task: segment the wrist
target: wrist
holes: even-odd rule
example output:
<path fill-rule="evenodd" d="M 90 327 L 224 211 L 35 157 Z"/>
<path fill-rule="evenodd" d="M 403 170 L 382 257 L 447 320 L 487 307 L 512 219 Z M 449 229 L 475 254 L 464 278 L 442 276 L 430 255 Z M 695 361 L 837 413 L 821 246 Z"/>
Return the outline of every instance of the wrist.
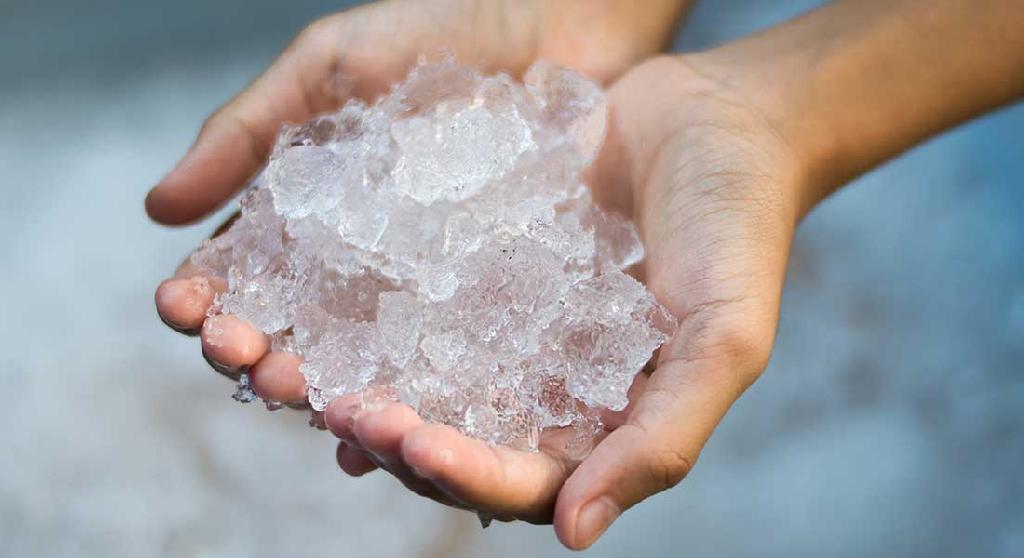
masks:
<path fill-rule="evenodd" d="M 1024 12 L 1016 0 L 986 0 L 984 8 L 955 0 L 840 0 L 765 32 L 694 56 L 693 63 L 731 88 L 744 93 L 791 148 L 805 175 L 801 194 L 806 210 L 848 181 L 938 133 L 1024 95 L 1024 36 L 1018 32 L 1024 21 Z"/>

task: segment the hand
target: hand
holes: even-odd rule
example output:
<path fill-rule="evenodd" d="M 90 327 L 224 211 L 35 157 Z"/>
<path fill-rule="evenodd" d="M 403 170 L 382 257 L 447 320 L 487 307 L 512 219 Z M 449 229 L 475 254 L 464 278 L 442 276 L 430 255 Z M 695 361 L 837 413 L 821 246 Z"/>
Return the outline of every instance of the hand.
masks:
<path fill-rule="evenodd" d="M 361 410 L 354 395 L 331 403 L 325 417 L 327 426 L 343 440 L 338 451 L 339 464 L 348 473 L 359 476 L 380 465 L 416 492 L 452 506 L 484 511 L 498 518 L 553 523 L 563 544 L 576 549 L 588 547 L 620 513 L 647 497 L 677 484 L 695 463 L 698 453 L 730 405 L 764 369 L 772 344 L 788 251 L 801 202 L 796 195 L 801 169 L 790 151 L 748 96 L 700 73 L 687 59 L 667 57 L 646 62 L 625 75 L 611 90 L 611 132 L 591 179 L 596 198 L 604 205 L 633 215 L 640 225 L 648 255 L 640 272 L 650 289 L 682 322 L 678 334 L 661 349 L 653 374 L 638 376 L 627 411 L 607 417 L 609 432 L 580 464 L 563 452 L 567 432 L 545 432 L 539 453 L 526 453 L 465 438 L 449 427 L 424 424 L 409 407 L 393 403 Z"/>
<path fill-rule="evenodd" d="M 318 113 L 336 109 L 352 96 L 370 99 L 404 76 L 420 55 L 445 51 L 455 54 L 461 63 L 519 74 L 537 58 L 552 60 L 603 81 L 614 79 L 634 62 L 658 51 L 671 36 L 672 28 L 688 4 L 688 0 L 651 0 L 639 11 L 627 0 L 499 0 L 484 2 L 473 0 L 393 0 L 368 5 L 321 19 L 304 30 L 265 74 L 206 121 L 194 145 L 179 163 L 148 195 L 145 206 L 152 219 L 167 225 L 185 224 L 202 217 L 226 202 L 262 168 L 280 126 L 287 122 L 301 122 Z M 256 392 L 269 399 L 288 402 L 306 397 L 294 356 L 283 353 L 270 353 L 266 337 L 230 315 L 206 319 L 206 311 L 223 282 L 197 276 L 198 270 L 187 263 L 159 287 L 155 300 L 161 317 L 170 327 L 191 335 L 205 329 L 203 351 L 212 366 L 230 375 L 249 365 Z"/>
<path fill-rule="evenodd" d="M 356 476 L 382 466 L 416 492 L 449 505 L 482 511 L 500 518 L 554 524 L 560 539 L 571 548 L 588 547 L 618 514 L 649 495 L 676 484 L 692 466 L 701 447 L 731 403 L 763 369 L 771 346 L 789 243 L 796 218 L 796 203 L 791 193 L 798 169 L 783 143 L 746 97 L 697 72 L 681 58 L 659 58 L 638 66 L 613 86 L 609 138 L 590 180 L 599 203 L 637 218 L 649 253 L 641 273 L 657 298 L 682 320 L 679 334 L 661 350 L 658 365 L 651 377 L 640 376 L 632 391 L 634 403 L 623 413 L 606 417 L 610 432 L 581 464 L 563 453 L 566 432 L 545 433 L 538 454 L 491 447 L 442 426 L 424 424 L 408 406 L 394 404 L 360 411 L 351 397 L 336 401 L 327 409 L 326 423 L 341 439 L 337 461 L 345 471 Z M 265 140 L 254 123 L 241 124 L 242 114 L 265 114 L 291 106 L 271 78 L 290 58 L 312 60 L 286 53 L 270 72 L 210 120 L 186 161 L 153 192 L 147 205 L 156 218 L 171 222 L 184 222 L 218 205 L 254 171 L 276 127 L 263 117 Z M 204 353 L 216 368 L 231 375 L 247 365 L 254 390 L 269 399 L 296 403 L 304 398 L 305 388 L 296 356 L 270 351 L 266 337 L 232 315 L 203 319 L 216 291 L 225 285 L 200 277 L 188 263 L 157 292 L 158 309 L 169 325 L 189 332 L 202 328 Z M 300 38 L 289 51 L 301 50 L 308 39 Z M 226 162 L 219 167 L 201 163 L 214 159 Z M 284 117 L 297 120 L 308 115 L 304 112 Z M 298 106 L 321 106 L 315 101 Z"/>
<path fill-rule="evenodd" d="M 850 179 L 936 133 L 1024 96 L 1024 35 L 1013 32 L 1024 20 L 1019 1 L 990 0 L 985 11 L 956 0 L 843 0 L 760 35 L 695 56 L 656 59 L 636 67 L 613 86 L 609 138 L 590 180 L 600 203 L 631 213 L 640 225 L 648 255 L 642 270 L 649 288 L 682 322 L 678 334 L 660 350 L 654 373 L 634 386 L 631 406 L 586 459 L 577 464 L 558 450 L 558 433 L 549 433 L 537 455 L 496 448 L 459 436 L 451 428 L 421 424 L 409 408 L 397 405 L 357 412 L 343 399 L 329 406 L 325 423 L 346 442 L 338 451 L 342 468 L 356 475 L 381 464 L 415 490 L 443 502 L 489 512 L 497 517 L 553 522 L 561 542 L 574 549 L 589 547 L 618 515 L 646 497 L 677 484 L 693 466 L 704 444 L 734 400 L 762 373 L 771 351 L 788 254 L 796 223 L 817 201 Z"/>
<path fill-rule="evenodd" d="M 682 321 L 679 333 L 661 350 L 651 378 L 639 377 L 627 413 L 609 418 L 610 431 L 585 460 L 577 464 L 560 451 L 559 432 L 546 433 L 539 454 L 490 447 L 441 426 L 423 425 L 410 409 L 397 404 L 358 410 L 345 398 L 329 406 L 325 423 L 344 440 L 338 455 L 342 469 L 357 475 L 382 465 L 414 490 L 444 503 L 484 511 L 500 518 L 554 523 L 559 537 L 570 548 L 586 548 L 623 510 L 684 478 L 727 408 L 764 369 L 772 344 L 788 251 L 796 222 L 816 201 L 847 180 L 937 132 L 1018 98 L 1023 92 L 1021 34 L 1013 34 L 1024 14 L 1013 0 L 992 0 L 984 11 L 953 0 L 847 1 L 839 2 L 756 37 L 694 57 L 657 59 L 640 65 L 613 86 L 610 135 L 591 179 L 598 201 L 633 215 L 639 223 L 649 253 L 642 272 L 650 289 Z M 393 2 L 336 17 L 349 22 L 317 25 L 300 39 L 265 76 L 211 119 L 191 153 L 146 200 L 151 215 L 164 223 L 191 221 L 224 201 L 260 164 L 278 123 L 331 107 L 343 98 L 325 85 L 334 68 L 345 68 L 353 94 L 368 95 L 401 74 L 413 53 L 439 44 L 490 69 L 521 70 L 533 56 L 510 56 L 504 44 L 533 45 L 535 52 L 603 78 L 613 78 L 629 55 L 571 57 L 565 53 L 599 52 L 603 42 L 559 32 L 548 35 L 535 17 L 536 3 L 497 3 L 504 11 L 496 19 L 490 5 L 468 21 L 457 8 L 444 17 L 444 7 L 467 7 L 458 2 L 431 4 L 430 14 L 453 26 L 418 28 L 424 19 L 410 16 L 422 5 Z M 203 327 L 204 353 L 225 372 L 249 365 L 255 388 L 268 398 L 282 400 L 304 392 L 295 357 L 267 352 L 267 339 L 230 315 L 202 320 L 215 291 L 223 285 L 193 275 L 187 266 L 158 290 L 158 306 L 166 322 L 185 331 Z M 334 24 L 347 31 L 346 57 L 315 54 L 336 43 L 325 39 Z M 457 31 L 473 26 L 466 36 L 502 39 L 462 42 Z M 394 47 L 372 57 L 381 37 L 389 38 Z M 394 23 L 404 21 L 413 33 L 394 33 Z"/>
<path fill-rule="evenodd" d="M 208 119 L 190 151 L 147 197 L 146 208 L 153 219 L 164 224 L 184 224 L 204 216 L 225 202 L 260 169 L 281 123 L 302 121 L 317 113 L 338 108 L 350 95 L 369 99 L 403 76 L 419 54 L 443 50 L 454 53 L 460 62 L 518 74 L 537 58 L 553 60 L 602 81 L 610 81 L 636 61 L 661 49 L 687 2 L 683 0 L 652 0 L 641 11 L 620 0 L 593 0 L 482 2 L 451 0 L 431 3 L 393 0 L 325 18 L 306 29 L 271 68 L 251 86 Z M 203 276 L 187 262 L 157 290 L 156 301 L 162 319 L 173 328 L 187 334 L 203 333 L 203 353 L 214 368 L 232 377 L 247 368 L 255 391 L 266 398 L 299 405 L 305 398 L 305 387 L 295 355 L 271 351 L 266 337 L 233 316 L 205 317 L 216 293 L 227 288 L 222 280 Z M 386 430 L 410 425 L 399 419 L 379 421 L 385 432 L 374 443 L 372 426 L 363 437 L 366 450 L 342 445 L 338 457 L 344 469 L 357 474 L 375 468 L 375 463 L 387 464 L 396 475 L 403 476 L 402 468 L 385 463 L 370 451 L 393 442 Z M 535 521 L 550 521 L 553 493 L 544 494 L 502 493 L 503 506 L 493 506 L 504 517 L 521 517 Z M 566 474 L 563 456 L 557 456 L 544 486 L 558 487 Z M 536 467 L 526 467 L 522 483 L 510 482 L 509 490 L 536 483 Z M 430 494 L 440 500 L 465 507 L 474 506 L 471 498 L 463 504 L 435 489 Z M 521 499 L 520 510 L 510 511 L 512 497 Z M 534 456 L 525 456 L 525 464 L 535 464 Z M 519 453 L 505 452 L 510 459 L 522 457 Z"/>

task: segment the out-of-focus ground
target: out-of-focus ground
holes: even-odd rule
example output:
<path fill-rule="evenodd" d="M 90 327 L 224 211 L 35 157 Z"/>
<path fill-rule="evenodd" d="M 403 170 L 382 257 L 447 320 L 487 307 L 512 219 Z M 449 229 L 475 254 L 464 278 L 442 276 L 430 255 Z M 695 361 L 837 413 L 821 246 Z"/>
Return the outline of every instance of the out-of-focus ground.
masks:
<path fill-rule="evenodd" d="M 250 0 L 156 2 L 0 0 L 0 316 L 0 556 L 562 556 L 550 527 L 497 524 L 483 532 L 470 514 L 447 511 L 411 495 L 382 473 L 352 481 L 335 469 L 331 437 L 307 428 L 303 417 L 230 401 L 231 386 L 206 368 L 194 340 L 174 335 L 161 325 L 153 312 L 152 289 L 211 228 L 211 224 L 180 230 L 160 229 L 141 211 L 144 193 L 187 147 L 202 118 L 255 76 L 304 22 L 341 6 L 334 2 Z M 733 409 L 685 484 L 630 511 L 590 553 L 594 556 L 1023 556 L 1024 541 L 1024 106 L 1016 106 L 950 133 L 865 177 L 815 211 L 801 229 L 795 247 L 776 352 L 766 375 Z M 763 27 L 810 7 L 814 2 L 717 0 L 700 4 L 676 45 L 697 49 Z"/>

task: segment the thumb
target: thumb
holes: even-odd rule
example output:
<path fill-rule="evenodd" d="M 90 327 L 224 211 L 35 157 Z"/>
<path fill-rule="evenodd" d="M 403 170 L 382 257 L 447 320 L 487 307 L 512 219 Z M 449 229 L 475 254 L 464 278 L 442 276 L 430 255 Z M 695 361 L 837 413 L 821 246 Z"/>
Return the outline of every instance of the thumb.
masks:
<path fill-rule="evenodd" d="M 767 361 L 767 351 L 759 345 L 727 340 L 732 348 L 719 357 L 706 359 L 664 358 L 649 380 L 647 388 L 627 422 L 606 437 L 580 465 L 565 483 L 558 496 L 554 516 L 556 534 L 562 543 L 572 549 L 586 549 L 626 510 L 647 497 L 677 485 L 691 470 L 702 448 L 726 412 Z M 740 370 L 757 370 L 751 374 Z"/>
<path fill-rule="evenodd" d="M 218 110 L 204 123 L 195 143 L 173 170 L 150 191 L 146 199 L 146 209 L 151 218 L 163 224 L 178 225 L 193 221 L 216 209 L 247 183 L 262 167 L 281 125 L 287 122 L 298 122 L 338 105 L 343 101 L 335 84 L 338 50 L 333 44 L 339 19 L 326 18 L 307 27 L 282 54 L 269 69 L 245 90 Z"/>

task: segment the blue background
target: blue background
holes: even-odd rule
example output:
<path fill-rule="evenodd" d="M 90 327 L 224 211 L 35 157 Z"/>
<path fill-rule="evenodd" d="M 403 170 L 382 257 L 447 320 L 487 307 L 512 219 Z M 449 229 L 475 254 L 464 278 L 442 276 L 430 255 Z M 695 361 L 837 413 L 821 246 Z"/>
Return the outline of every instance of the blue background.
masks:
<path fill-rule="evenodd" d="M 204 117 L 258 74 L 305 23 L 348 2 L 237 0 L 163 2 L 115 0 L 0 0 L 0 250 L 0 394 L 0 556 L 256 556 L 269 555 L 400 556 L 561 556 L 550 528 L 498 524 L 482 532 L 470 514 L 443 510 L 406 492 L 384 474 L 351 481 L 334 468 L 331 439 L 306 427 L 302 417 L 232 403 L 230 386 L 205 368 L 195 341 L 170 334 L 153 314 L 152 289 L 212 227 L 165 230 L 150 223 L 141 210 L 144 193 L 186 148 Z M 785 297 L 777 348 L 768 371 L 735 407 L 684 484 L 630 511 L 590 552 L 595 556 L 1022 556 L 1024 551 L 1024 106 L 1018 104 L 944 135 L 857 181 L 815 210 L 798 233 Z M 675 45 L 681 49 L 701 49 L 770 25 L 815 5 L 811 1 L 707 0 L 696 8 Z"/>

